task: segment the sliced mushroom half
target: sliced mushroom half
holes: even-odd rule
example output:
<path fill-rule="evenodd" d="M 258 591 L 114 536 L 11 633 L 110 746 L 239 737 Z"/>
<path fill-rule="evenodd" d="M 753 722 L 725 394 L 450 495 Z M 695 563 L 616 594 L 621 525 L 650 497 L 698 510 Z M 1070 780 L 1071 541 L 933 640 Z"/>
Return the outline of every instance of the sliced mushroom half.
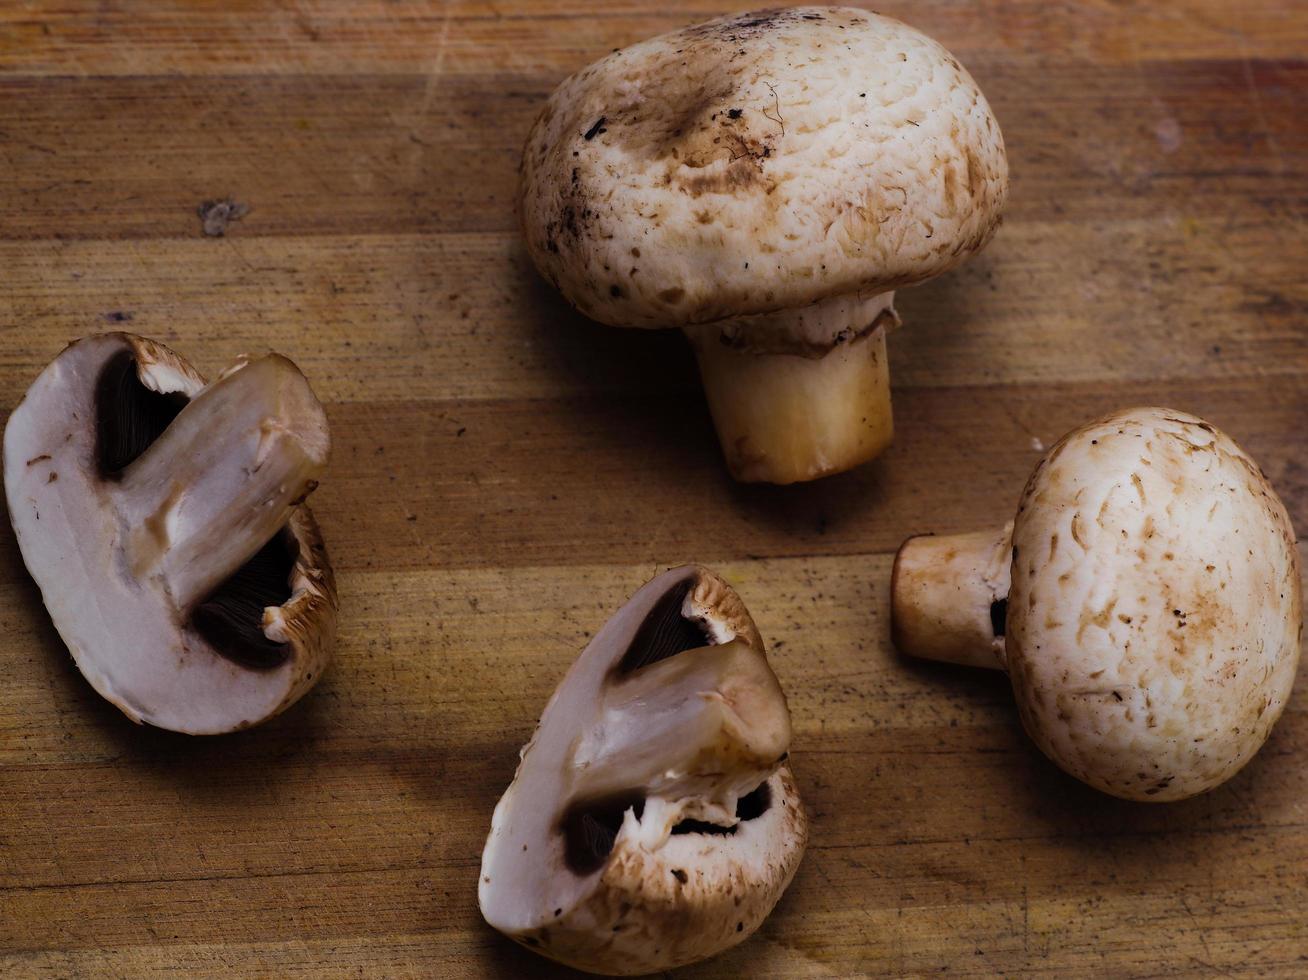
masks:
<path fill-rule="evenodd" d="M 738 596 L 707 569 L 686 566 L 665 573 L 643 587 L 590 642 L 552 696 L 522 757 L 517 774 L 497 806 L 483 856 L 479 898 L 488 923 L 536 952 L 584 970 L 616 976 L 672 968 L 710 956 L 746 939 L 770 912 L 793 876 L 805 846 L 808 825 L 787 763 L 791 727 L 785 697 L 764 655 L 762 640 Z"/>
<path fill-rule="evenodd" d="M 1007 670 L 1025 728 L 1047 756 L 1072 775 L 1109 794 L 1141 801 L 1179 800 L 1212 789 L 1237 773 L 1262 746 L 1287 703 L 1299 660 L 1302 625 L 1301 587 L 1294 533 L 1287 512 L 1260 469 L 1234 441 L 1201 418 L 1163 408 L 1138 408 L 1109 415 L 1072 431 L 1051 450 L 1029 479 L 1013 523 L 990 532 L 909 539 L 896 556 L 892 588 L 894 642 L 901 651 L 917 657 Z"/>
<path fill-rule="evenodd" d="M 329 659 L 337 606 L 334 580 L 316 523 L 303 502 L 327 464 L 329 439 L 326 415 L 298 368 L 279 354 L 240 361 L 209 386 L 190 364 L 161 344 L 119 332 L 70 344 L 38 377 L 8 421 L 4 437 L 4 478 L 10 516 L 22 554 L 53 621 L 79 668 L 96 690 L 135 721 L 192 734 L 220 733 L 255 725 L 291 705 L 315 683 Z"/>

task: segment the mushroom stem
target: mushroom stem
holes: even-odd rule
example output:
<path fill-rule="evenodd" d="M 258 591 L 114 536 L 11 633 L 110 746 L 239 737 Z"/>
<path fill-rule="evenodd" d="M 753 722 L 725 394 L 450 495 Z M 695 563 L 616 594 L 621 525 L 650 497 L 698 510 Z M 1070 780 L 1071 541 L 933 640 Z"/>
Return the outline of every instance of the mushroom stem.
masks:
<path fill-rule="evenodd" d="M 908 539 L 897 552 L 892 573 L 892 640 L 897 649 L 911 656 L 969 666 L 1004 669 L 1004 628 L 1009 587 L 1012 522 L 1002 529 L 947 536 L 919 536 Z"/>
<path fill-rule="evenodd" d="M 312 489 L 326 465 L 329 443 L 326 417 L 308 382 L 292 362 L 276 354 L 238 365 L 193 398 L 157 440 L 124 471 L 115 493 L 126 560 L 136 576 L 160 575 L 178 610 L 187 610 L 207 596 L 255 554 L 287 523 L 292 507 Z"/>
<path fill-rule="evenodd" d="M 738 637 L 727 643 L 690 650 L 639 669 L 626 678 L 612 680 L 597 722 L 583 733 L 576 744 L 572 767 L 576 774 L 574 792 L 579 796 L 596 797 L 641 785 L 647 795 L 664 795 L 674 799 L 696 795 L 738 796 L 750 791 L 774 771 L 789 746 L 791 731 L 785 697 L 763 654 Z"/>
<path fill-rule="evenodd" d="M 731 474 L 740 481 L 784 484 L 812 480 L 852 468 L 879 455 L 892 441 L 891 399 L 885 338 L 887 325 L 897 322 L 890 308 L 892 292 L 865 301 L 842 301 L 807 310 L 770 316 L 764 330 L 753 324 L 750 333 L 790 334 L 784 343 L 737 346 L 734 338 L 747 336 L 746 331 L 710 325 L 686 329 L 696 353 L 709 406 Z"/>

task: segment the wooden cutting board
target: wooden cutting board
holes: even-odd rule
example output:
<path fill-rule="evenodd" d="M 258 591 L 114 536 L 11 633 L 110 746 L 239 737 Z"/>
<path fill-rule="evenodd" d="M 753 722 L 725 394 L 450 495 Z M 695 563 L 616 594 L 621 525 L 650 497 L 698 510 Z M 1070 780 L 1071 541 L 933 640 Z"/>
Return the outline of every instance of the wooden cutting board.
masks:
<path fill-rule="evenodd" d="M 1009 146 L 1013 189 L 1004 227 L 986 252 L 950 276 L 901 295 L 904 327 L 890 340 L 898 439 L 887 457 L 850 475 L 791 489 L 734 486 L 724 474 L 688 350 L 679 336 L 606 331 L 583 321 L 534 276 L 515 231 L 512 202 L 519 148 L 534 114 L 558 80 L 608 50 L 722 10 L 721 0 L 455 0 L 429 3 L 311 2 L 288 4 L 21 3 L 0 8 L 0 409 L 9 410 L 45 362 L 77 335 L 124 328 L 166 341 L 213 373 L 243 351 L 274 347 L 300 363 L 330 408 L 335 459 L 314 503 L 341 579 L 339 656 L 322 684 L 296 708 L 260 730 L 204 741 L 133 727 L 81 680 L 51 627 L 5 523 L 0 540 L 0 972 L 8 976 L 519 976 L 553 969 L 488 930 L 476 910 L 477 864 L 492 808 L 550 691 L 591 634 L 657 568 L 695 559 L 725 574 L 755 613 L 794 709 L 794 767 L 813 819 L 812 843 L 793 887 L 755 938 L 685 977 L 1030 973 L 1308 975 L 1308 694 L 1303 683 L 1262 754 L 1223 789 L 1183 804 L 1144 807 L 1105 798 L 1059 773 L 1023 736 L 1003 676 L 905 663 L 888 644 L 889 558 L 907 534 L 960 531 L 1005 520 L 1040 452 L 1071 426 L 1115 407 L 1156 402 L 1199 413 L 1231 432 L 1263 465 L 1301 530 L 1308 529 L 1308 63 L 1308 8 L 1288 0 L 886 2 L 881 6 L 942 40 L 970 69 L 992 101 Z M 227 197 L 250 209 L 219 238 L 203 235 L 197 207 Z"/>

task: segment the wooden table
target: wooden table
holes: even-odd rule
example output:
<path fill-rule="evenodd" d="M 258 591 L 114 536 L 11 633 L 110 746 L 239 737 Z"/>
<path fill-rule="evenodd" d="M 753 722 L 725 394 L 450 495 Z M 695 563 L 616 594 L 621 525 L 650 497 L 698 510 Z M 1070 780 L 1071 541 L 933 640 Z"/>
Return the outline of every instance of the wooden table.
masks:
<path fill-rule="evenodd" d="M 1301 529 L 1308 529 L 1308 63 L 1308 10 L 1290 0 L 884 2 L 954 50 L 988 94 L 1005 131 L 1013 174 L 1007 221 L 988 251 L 956 273 L 901 296 L 905 327 L 891 339 L 898 435 L 889 456 L 850 475 L 791 489 L 734 486 L 725 475 L 687 348 L 679 336 L 604 331 L 575 316 L 532 272 L 514 228 L 512 201 L 519 147 L 541 101 L 564 75 L 613 48 L 721 10 L 721 0 L 454 0 L 424 4 L 313 1 L 293 4 L 9 4 L 0 11 L 0 406 L 6 410 L 65 341 L 90 332 L 124 328 L 167 341 L 211 373 L 245 350 L 274 347 L 299 361 L 330 408 L 335 461 L 314 502 L 339 573 L 343 623 L 336 663 L 301 705 L 260 730 L 202 741 L 133 727 L 81 680 L 50 625 L 5 524 L 0 540 L 0 972 L 8 976 L 344 975 L 517 977 L 551 969 L 486 928 L 476 909 L 477 866 L 491 810 L 550 691 L 593 630 L 657 568 L 691 559 L 711 564 L 739 588 L 769 642 L 795 718 L 794 766 L 813 819 L 812 843 L 794 885 L 755 939 L 685 976 L 842 976 L 893 972 L 1308 975 L 1308 693 L 1301 687 L 1264 751 L 1225 788 L 1181 805 L 1137 806 L 1100 796 L 1058 772 L 1023 737 L 1004 677 L 903 662 L 887 641 L 890 555 L 907 534 L 957 531 L 1005 520 L 1040 450 L 1073 425 L 1114 407 L 1157 402 L 1200 413 L 1228 430 L 1260 460 Z M 203 236 L 196 206 L 228 195 L 251 209 L 221 237 Z"/>

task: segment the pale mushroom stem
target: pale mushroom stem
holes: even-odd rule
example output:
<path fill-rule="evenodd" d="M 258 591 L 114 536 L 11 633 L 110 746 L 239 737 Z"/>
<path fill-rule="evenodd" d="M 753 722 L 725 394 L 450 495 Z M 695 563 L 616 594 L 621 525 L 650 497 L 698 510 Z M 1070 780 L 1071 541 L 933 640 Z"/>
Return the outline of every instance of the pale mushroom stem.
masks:
<path fill-rule="evenodd" d="M 773 772 L 790 743 L 790 722 L 784 694 L 764 655 L 738 638 L 723 644 L 686 651 L 635 671 L 629 678 L 613 680 L 606 694 L 601 719 L 578 739 L 571 767 L 577 774 L 573 789 L 578 796 L 595 797 L 641 785 L 648 794 L 678 797 L 708 794 L 716 788 L 720 795 L 742 796 Z"/>
<path fill-rule="evenodd" d="M 1012 522 L 1002 529 L 949 536 L 918 536 L 905 541 L 896 555 L 892 577 L 892 640 L 898 650 L 911 656 L 969 666 L 1003 669 L 1005 617 L 1009 589 Z"/>
<path fill-rule="evenodd" d="M 293 506 L 311 491 L 327 462 L 329 439 L 325 413 L 300 371 L 285 357 L 268 355 L 235 368 L 195 396 L 147 451 L 126 468 L 117 487 L 126 560 L 136 576 L 161 575 L 177 608 L 185 610 L 202 600 L 244 564 L 285 526 Z"/>
<path fill-rule="evenodd" d="M 737 481 L 785 484 L 811 480 L 850 469 L 879 455 L 891 442 L 893 429 L 886 343 L 886 324 L 895 322 L 888 293 L 876 298 L 878 312 L 859 322 L 832 326 L 833 314 L 838 317 L 869 308 L 865 302 L 851 308 L 846 304 L 793 314 L 796 340 L 770 348 L 756 344 L 740 347 L 726 340 L 722 331 L 711 326 L 685 329 L 696 351 L 707 400 L 728 466 Z M 807 315 L 819 321 L 816 337 L 806 338 L 802 318 Z M 773 328 L 785 328 L 786 313 L 770 316 Z"/>

